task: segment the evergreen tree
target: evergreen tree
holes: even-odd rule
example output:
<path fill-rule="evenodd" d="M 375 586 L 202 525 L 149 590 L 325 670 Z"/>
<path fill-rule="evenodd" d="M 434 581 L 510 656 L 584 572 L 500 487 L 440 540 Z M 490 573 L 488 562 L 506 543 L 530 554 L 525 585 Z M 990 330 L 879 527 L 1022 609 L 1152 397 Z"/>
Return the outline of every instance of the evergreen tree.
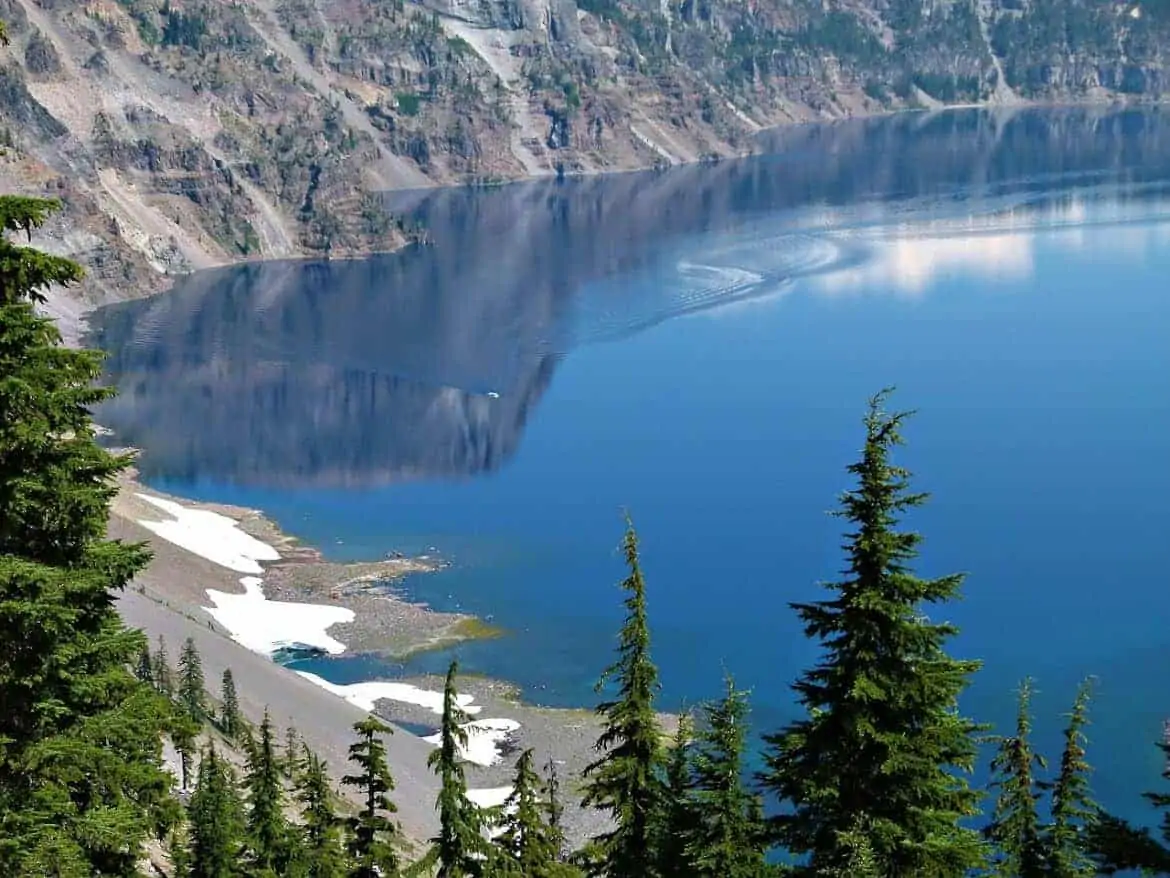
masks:
<path fill-rule="evenodd" d="M 769 737 L 763 783 L 785 808 L 770 820 L 773 839 L 795 856 L 808 856 L 807 873 L 841 868 L 857 849 L 843 847 L 842 840 L 861 829 L 881 875 L 964 876 L 984 862 L 985 853 L 980 834 L 959 822 L 978 813 L 979 796 L 961 776 L 974 768 L 977 726 L 957 713 L 957 699 L 980 663 L 951 659 L 943 646 L 958 631 L 953 625 L 932 623 L 923 614 L 923 605 L 944 603 L 958 596 L 962 575 L 923 580 L 908 567 L 916 556 L 920 535 L 896 529 L 901 515 L 925 502 L 924 494 L 909 493 L 908 472 L 889 461 L 906 414 L 887 415 L 882 409 L 887 390 L 870 400 L 862 459 L 848 468 L 858 486 L 843 495 L 838 515 L 853 525 L 844 548 L 848 557 L 846 580 L 826 586 L 835 594 L 828 600 L 793 605 L 808 636 L 824 645 L 823 659 L 793 686 L 808 715 Z"/>
<path fill-rule="evenodd" d="M 1142 795 L 1163 813 L 1159 834 L 1161 839 L 1156 839 L 1147 827 L 1135 827 L 1126 820 L 1100 812 L 1087 828 L 1087 849 L 1091 850 L 1099 874 L 1110 875 L 1123 872 L 1140 870 L 1143 875 L 1170 875 L 1170 810 L 1170 794 L 1149 792 Z M 1162 778 L 1170 780 L 1170 722 L 1164 727 L 1163 740 L 1157 744 L 1163 755 Z"/>
<path fill-rule="evenodd" d="M 221 683 L 221 694 L 220 725 L 223 732 L 230 738 L 234 740 L 240 736 L 242 723 L 238 699 L 232 671 L 228 668 L 224 670 Z"/>
<path fill-rule="evenodd" d="M 1088 722 L 1088 709 L 1091 696 L 1091 683 L 1087 681 L 1079 687 L 1064 733 L 1064 745 L 1058 775 L 1052 787 L 1051 824 L 1048 835 L 1048 875 L 1052 878 L 1091 878 L 1098 873 L 1089 855 L 1089 830 L 1098 813 L 1098 808 L 1091 798 L 1088 780 L 1090 769 L 1086 759 L 1086 740 L 1084 729 Z"/>
<path fill-rule="evenodd" d="M 623 546 L 629 574 L 621 585 L 628 595 L 625 601 L 627 616 L 620 633 L 617 661 L 604 671 L 596 689 L 602 693 L 611 683 L 617 690 L 614 697 L 601 703 L 596 710 L 604 720 L 604 727 L 595 745 L 600 757 L 585 768 L 584 805 L 607 812 L 614 820 L 614 828 L 595 837 L 590 873 L 618 878 L 665 878 L 657 874 L 658 853 L 655 849 L 655 821 L 663 801 L 661 731 L 654 709 L 654 699 L 659 687 L 658 672 L 651 659 L 644 584 L 639 561 L 637 536 L 628 518 Z"/>
<path fill-rule="evenodd" d="M 301 746 L 299 737 L 291 717 L 285 733 L 285 758 L 283 763 L 285 775 L 290 779 L 295 779 L 298 773 L 301 756 Z"/>
<path fill-rule="evenodd" d="M 150 652 L 148 644 L 144 642 L 140 651 L 137 664 L 135 670 L 135 676 L 140 682 L 153 687 L 154 683 L 154 670 L 153 659 Z"/>
<path fill-rule="evenodd" d="M 390 772 L 386 756 L 386 748 L 382 736 L 392 734 L 393 729 L 370 715 L 353 726 L 359 740 L 349 747 L 349 760 L 359 768 L 358 773 L 344 776 L 341 782 L 358 790 L 364 798 L 363 808 L 350 822 L 349 852 L 353 863 L 349 878 L 371 878 L 397 875 L 399 863 L 393 844 L 396 827 L 391 817 L 398 810 L 388 795 L 394 790 L 394 782 Z"/>
<path fill-rule="evenodd" d="M 173 674 L 170 664 L 165 640 L 163 636 L 159 635 L 157 648 L 154 655 L 154 684 L 158 692 L 168 698 L 172 698 L 174 694 Z"/>
<path fill-rule="evenodd" d="M 237 878 L 243 873 L 239 865 L 243 849 L 244 825 L 243 809 L 237 791 L 236 777 L 229 767 L 217 754 L 214 746 L 209 746 L 199 765 L 196 786 L 188 808 L 190 847 L 188 861 L 191 878 Z"/>
<path fill-rule="evenodd" d="M 180 778 L 181 788 L 185 790 L 189 787 L 190 772 L 196 749 L 198 735 L 201 727 L 182 706 L 172 707 L 169 725 L 169 731 L 172 742 L 180 757 Z"/>
<path fill-rule="evenodd" d="M 259 732 L 259 738 L 248 758 L 245 782 L 248 793 L 248 808 L 246 824 L 246 837 L 249 854 L 248 859 L 254 875 L 281 875 L 291 858 L 290 839 L 291 833 L 283 811 L 284 800 L 280 767 L 276 752 L 271 718 L 266 710 Z"/>
<path fill-rule="evenodd" d="M 193 638 L 188 637 L 183 646 L 179 661 L 179 682 L 177 696 L 180 704 L 194 721 L 202 723 L 207 715 L 207 696 L 201 661 Z"/>
<path fill-rule="evenodd" d="M 550 827 L 562 841 L 558 853 L 558 859 L 564 859 L 564 841 L 563 818 L 564 808 L 560 792 L 560 777 L 555 759 L 551 755 L 544 766 L 544 788 L 546 799 L 546 804 Z"/>
<path fill-rule="evenodd" d="M 1045 769 L 1045 760 L 1032 749 L 1031 737 L 1032 723 L 1030 708 L 1032 689 L 1030 680 L 1025 678 L 1019 690 L 1016 729 L 1013 736 L 998 736 L 992 739 L 996 748 L 991 764 L 992 777 L 989 787 L 997 792 L 991 822 L 984 832 L 994 849 L 993 874 L 1002 878 L 1044 878 L 1046 871 L 1043 841 L 1038 813 L 1042 784 L 1034 775 L 1034 768 Z"/>
<path fill-rule="evenodd" d="M 171 878 L 192 878 L 191 867 L 190 842 L 185 826 L 181 824 L 173 829 L 168 842 L 168 850 L 171 862 Z"/>
<path fill-rule="evenodd" d="M 67 349 L 52 321 L 35 313 L 50 287 L 78 282 L 83 272 L 75 263 L 14 242 L 11 233 L 33 233 L 61 206 L 59 202 L 22 196 L 0 196 L 0 639 L 8 647 L 0 652 L 0 876 L 133 875 L 143 840 L 164 830 L 159 823 L 172 811 L 169 774 L 162 768 L 160 732 L 166 707 L 135 679 L 132 669 L 142 653 L 143 637 L 123 626 L 114 606 L 115 596 L 149 560 L 145 548 L 106 539 L 109 505 L 116 492 L 115 477 L 129 464 L 129 456 L 110 454 L 97 444 L 89 411 L 113 392 L 98 386 L 102 357 L 98 352 Z"/>
<path fill-rule="evenodd" d="M 694 759 L 694 788 L 692 810 L 697 818 L 695 827 L 686 827 L 689 871 L 674 873 L 692 875 L 696 878 L 759 878 L 765 870 L 765 847 L 759 797 L 745 789 L 743 778 L 748 714 L 747 693 L 736 688 L 732 677 L 727 675 L 725 695 L 720 701 L 704 706 L 704 718 L 697 737 Z"/>
<path fill-rule="evenodd" d="M 304 748 L 300 771 L 297 778 L 297 798 L 301 805 L 301 816 L 304 839 L 301 858 L 305 878 L 344 878 L 347 874 L 346 864 L 341 842 L 341 822 L 335 811 L 333 796 L 325 764 L 317 755 Z M 395 874 L 395 868 L 383 869 L 382 876 L 389 878 Z M 375 874 L 355 871 L 348 874 L 363 877 Z"/>
<path fill-rule="evenodd" d="M 501 874 L 516 875 L 525 878 L 568 878 L 579 873 L 576 869 L 560 861 L 563 838 L 559 830 L 549 823 L 548 802 L 542 797 L 541 780 L 533 765 L 533 750 L 529 749 L 523 752 L 517 761 L 512 793 L 506 801 L 503 810 L 504 816 L 496 843 L 502 851 L 504 866 L 498 870 Z"/>
<path fill-rule="evenodd" d="M 449 667 L 445 683 L 439 747 L 428 756 L 428 764 L 440 779 L 440 788 L 436 805 L 439 812 L 439 833 L 433 840 L 432 856 L 438 861 L 438 878 L 479 878 L 483 875 L 490 848 L 483 836 L 486 821 L 482 810 L 468 799 L 465 773 L 458 753 L 468 745 L 468 734 L 464 726 L 470 720 L 458 703 L 455 682 L 458 664 L 453 661 Z"/>
<path fill-rule="evenodd" d="M 666 768 L 666 789 L 659 818 L 659 839 L 657 843 L 659 858 L 658 871 L 663 876 L 689 875 L 693 869 L 689 847 L 694 837 L 698 816 L 692 797 L 693 781 L 691 759 L 691 749 L 694 743 L 693 720 L 689 713 L 684 712 L 679 715 L 678 725 Z"/>

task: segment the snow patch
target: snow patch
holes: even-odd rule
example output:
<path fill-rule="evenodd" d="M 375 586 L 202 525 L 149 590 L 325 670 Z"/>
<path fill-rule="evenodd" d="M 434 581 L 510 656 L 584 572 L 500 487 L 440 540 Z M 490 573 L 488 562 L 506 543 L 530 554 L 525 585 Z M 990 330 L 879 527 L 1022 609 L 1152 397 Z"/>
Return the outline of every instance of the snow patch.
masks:
<path fill-rule="evenodd" d="M 260 561 L 277 561 L 281 557 L 274 547 L 242 531 L 236 521 L 227 516 L 207 510 L 187 508 L 174 501 L 139 493 L 135 495 L 173 517 L 169 520 L 156 521 L 141 519 L 137 522 L 163 539 L 204 558 L 236 572 L 257 575 L 263 573 Z"/>
<path fill-rule="evenodd" d="M 481 808 L 503 808 L 506 801 L 512 794 L 513 788 L 509 786 L 496 788 L 468 789 L 466 795 L 469 801 Z M 493 839 L 502 834 L 505 828 L 500 822 L 488 826 L 485 831 L 489 839 Z M 514 806 L 504 809 L 505 814 L 515 810 Z"/>
<path fill-rule="evenodd" d="M 490 718 L 467 723 L 462 727 L 468 736 L 467 747 L 460 747 L 459 755 L 463 760 L 487 767 L 500 763 L 499 745 L 511 734 L 520 728 L 520 723 L 514 720 L 499 718 Z M 421 739 L 435 746 L 439 746 L 441 742 L 441 733 Z"/>
<path fill-rule="evenodd" d="M 332 625 L 354 621 L 354 612 L 348 608 L 314 604 L 270 601 L 264 596 L 261 578 L 249 576 L 239 579 L 246 592 L 241 595 L 206 589 L 214 606 L 204 609 L 227 629 L 234 640 L 249 649 L 270 656 L 278 649 L 296 646 L 317 648 L 334 655 L 345 652 L 345 645 L 328 635 L 327 631 Z"/>
<path fill-rule="evenodd" d="M 473 789 L 467 790 L 467 799 L 481 808 L 502 807 L 514 789 L 510 786 L 495 788 Z"/>
<path fill-rule="evenodd" d="M 408 684 L 386 681 L 373 681 L 350 684 L 334 684 L 312 673 L 297 671 L 299 675 L 365 711 L 373 713 L 376 702 L 382 699 L 421 706 L 428 709 L 437 715 L 441 715 L 443 707 L 443 693 L 424 689 Z M 456 701 L 464 711 L 470 714 L 477 714 L 483 709 L 473 704 L 474 696 L 459 694 Z"/>

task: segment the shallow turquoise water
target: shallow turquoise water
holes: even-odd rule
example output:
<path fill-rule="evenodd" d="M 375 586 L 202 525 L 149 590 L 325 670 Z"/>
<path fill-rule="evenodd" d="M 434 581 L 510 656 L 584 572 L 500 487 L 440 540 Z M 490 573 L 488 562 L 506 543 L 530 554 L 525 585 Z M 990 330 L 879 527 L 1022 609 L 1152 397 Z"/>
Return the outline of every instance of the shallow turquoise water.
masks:
<path fill-rule="evenodd" d="M 411 207 L 432 227 L 437 247 L 361 264 L 255 266 L 196 277 L 165 299 L 108 309 L 95 330 L 124 395 L 99 415 L 124 440 L 144 448 L 143 473 L 153 485 L 179 494 L 263 507 L 287 529 L 341 559 L 437 549 L 452 569 L 408 581 L 409 593 L 436 606 L 477 612 L 510 630 L 507 639 L 459 647 L 463 667 L 518 681 L 531 699 L 555 705 L 588 703 L 619 623 L 621 509 L 634 515 L 642 540 L 655 642 L 668 707 L 717 694 L 724 666 L 753 691 L 757 725 L 772 728 L 790 714 L 789 681 L 815 658 L 786 603 L 810 598 L 840 568 L 840 524 L 827 516 L 860 444 L 863 403 L 880 386 L 897 385 L 897 403 L 916 410 L 902 460 L 934 499 L 911 523 L 926 533 L 922 573 L 969 571 L 964 601 L 945 611 L 963 630 L 954 651 L 987 662 L 963 707 L 991 722 L 1011 717 L 1013 687 L 1025 673 L 1037 677 L 1040 737 L 1055 748 L 1060 714 L 1083 674 L 1100 678 L 1092 741 L 1100 798 L 1123 812 L 1139 814 L 1138 792 L 1158 782 L 1156 739 L 1170 710 L 1170 545 L 1165 497 L 1170 493 L 1170 131 L 1159 114 L 1019 114 L 1006 120 L 973 113 L 806 129 L 784 134 L 771 157 L 655 175 L 422 196 Z M 445 666 L 450 654 L 433 654 L 396 668 L 366 657 L 308 663 L 336 683 Z"/>

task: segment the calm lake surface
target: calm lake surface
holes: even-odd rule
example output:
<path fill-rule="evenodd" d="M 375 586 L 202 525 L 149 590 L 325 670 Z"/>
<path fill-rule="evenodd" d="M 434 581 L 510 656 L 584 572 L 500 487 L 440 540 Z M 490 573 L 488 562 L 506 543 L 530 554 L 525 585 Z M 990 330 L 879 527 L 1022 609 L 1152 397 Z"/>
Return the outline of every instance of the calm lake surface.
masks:
<path fill-rule="evenodd" d="M 882 386 L 897 385 L 896 404 L 917 410 L 901 460 L 933 499 L 910 523 L 926 535 L 921 573 L 969 572 L 964 601 L 944 610 L 963 629 L 953 651 L 987 662 L 963 706 L 981 720 L 1008 721 L 1020 677 L 1037 677 L 1040 739 L 1055 749 L 1061 716 L 1084 674 L 1099 677 L 1090 749 L 1099 797 L 1123 814 L 1141 815 L 1140 791 L 1157 785 L 1161 761 L 1153 745 L 1170 710 L 1170 231 L 1170 119 L 1160 113 L 1099 110 L 996 115 L 970 111 L 791 129 L 768 135 L 755 158 L 657 173 L 400 196 L 392 207 L 424 221 L 436 245 L 363 262 L 260 264 L 194 276 L 160 299 L 107 308 L 93 325 L 123 395 L 97 414 L 124 442 L 143 448 L 143 478 L 166 492 L 263 508 L 285 528 L 341 560 L 436 548 L 452 569 L 408 581 L 408 593 L 439 608 L 477 612 L 509 630 L 507 638 L 458 648 L 463 668 L 517 681 L 531 700 L 552 705 L 592 704 L 592 683 L 610 658 L 621 613 L 621 509 L 630 510 L 641 533 L 657 657 L 669 708 L 718 694 L 724 667 L 754 691 L 755 724 L 771 729 L 792 715 L 788 683 L 816 657 L 787 607 L 839 572 L 841 524 L 827 515 L 860 448 L 864 400 Z M 397 666 L 359 657 L 310 663 L 336 683 L 445 667 L 450 654 L 434 654 Z"/>

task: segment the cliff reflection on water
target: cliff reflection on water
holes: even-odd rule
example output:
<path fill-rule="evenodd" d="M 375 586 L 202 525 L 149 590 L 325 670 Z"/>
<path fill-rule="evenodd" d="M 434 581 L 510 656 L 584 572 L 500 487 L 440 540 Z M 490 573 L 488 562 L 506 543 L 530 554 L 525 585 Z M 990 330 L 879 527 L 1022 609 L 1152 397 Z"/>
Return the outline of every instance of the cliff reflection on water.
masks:
<path fill-rule="evenodd" d="M 764 136 L 756 158 L 654 173 L 405 194 L 389 200 L 392 209 L 413 214 L 429 228 L 435 245 L 356 262 L 255 264 L 194 275 L 160 298 L 114 306 L 94 317 L 91 342 L 110 352 L 107 372 L 122 394 L 97 413 L 121 442 L 145 449 L 140 464 L 145 477 L 279 487 L 371 486 L 397 480 L 467 477 L 497 469 L 517 451 L 523 430 L 562 357 L 579 344 L 619 337 L 674 316 L 780 291 L 798 277 L 855 269 L 868 259 L 863 236 L 841 235 L 841 229 L 979 215 L 1015 226 L 1060 200 L 1071 182 L 1108 189 L 1112 198 L 1141 199 L 1145 184 L 1170 178 L 1170 127 L 1161 112 L 1099 110 L 958 112 L 786 129 Z"/>

